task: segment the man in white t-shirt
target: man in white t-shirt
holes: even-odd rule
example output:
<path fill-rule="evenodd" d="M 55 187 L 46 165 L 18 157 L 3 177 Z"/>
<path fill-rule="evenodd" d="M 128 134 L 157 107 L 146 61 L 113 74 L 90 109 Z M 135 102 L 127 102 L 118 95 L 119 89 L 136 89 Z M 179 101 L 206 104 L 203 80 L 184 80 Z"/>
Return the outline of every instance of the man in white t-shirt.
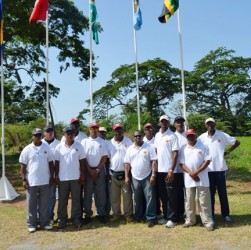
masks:
<path fill-rule="evenodd" d="M 131 186 L 125 183 L 125 175 L 124 158 L 127 150 L 129 146 L 133 144 L 131 140 L 128 137 L 124 136 L 124 133 L 122 124 L 114 124 L 113 126 L 114 136 L 111 140 L 113 147 L 111 152 L 110 163 L 111 185 L 111 201 L 112 205 L 113 217 L 110 221 L 115 221 L 119 220 L 121 213 L 121 194 L 123 199 L 123 211 L 127 222 L 132 222 L 133 208 L 132 197 L 132 193 Z"/>
<path fill-rule="evenodd" d="M 180 167 L 179 160 L 179 155 L 178 158 L 176 166 L 176 172 L 174 175 L 176 176 L 177 182 L 177 217 L 178 221 L 184 221 L 184 214 L 185 210 L 184 203 L 185 205 L 184 198 L 184 191 L 185 193 L 184 186 L 184 177 L 182 168 Z M 178 139 L 179 147 L 180 148 L 184 145 L 188 144 L 187 143 L 184 126 L 185 120 L 183 117 L 179 116 L 178 116 L 174 118 L 175 135 L 176 135 Z"/>
<path fill-rule="evenodd" d="M 71 221 L 73 225 L 79 229 L 82 225 L 82 209 L 80 199 L 81 190 L 81 186 L 84 182 L 85 177 L 84 172 L 84 160 L 86 157 L 84 150 L 81 144 L 73 139 L 74 137 L 74 132 L 72 127 L 68 127 L 63 130 L 65 139 L 65 141 L 60 143 L 55 150 L 55 180 L 59 190 L 58 209 L 58 229 L 62 229 L 67 225 L 68 217 L 67 207 L 68 203 L 69 196 L 71 193 Z"/>
<path fill-rule="evenodd" d="M 53 153 L 54 158 L 55 156 L 55 150 L 56 146 L 61 142 L 55 138 L 54 133 L 55 131 L 53 126 L 49 125 L 48 125 L 44 127 L 44 137 L 41 141 L 47 144 L 48 144 L 51 149 Z M 56 192 L 57 190 L 56 185 L 54 182 L 51 186 L 51 191 L 50 208 L 50 220 L 52 225 L 54 222 L 54 210 L 56 202 Z"/>
<path fill-rule="evenodd" d="M 135 204 L 135 208 L 134 221 L 139 223 L 145 216 L 147 220 L 148 228 L 154 226 L 156 219 L 156 211 L 155 188 L 155 182 L 157 166 L 156 162 L 157 156 L 154 147 L 148 144 L 143 142 L 143 136 L 141 131 L 134 131 L 134 143 L 127 149 L 124 161 L 125 165 L 125 182 L 128 186 L 132 183 L 133 194 Z M 146 210 L 144 215 L 143 210 L 142 201 L 144 197 L 146 201 Z M 131 182 L 130 180 L 129 173 L 131 170 Z"/>
<path fill-rule="evenodd" d="M 155 136 L 154 146 L 157 150 L 158 162 L 158 167 L 157 178 L 156 182 L 158 191 L 162 204 L 164 219 L 167 220 L 166 227 L 172 228 L 176 225 L 177 219 L 177 180 L 174 174 L 176 171 L 176 166 L 178 155 L 179 146 L 177 137 L 169 128 L 170 123 L 169 119 L 166 115 L 162 115 L 159 120 L 159 124 L 161 128 L 159 132 Z"/>
<path fill-rule="evenodd" d="M 209 152 L 208 147 L 199 141 L 197 141 L 196 131 L 194 129 L 190 129 L 186 131 L 187 141 L 187 145 L 183 145 L 180 151 L 180 164 L 182 168 L 185 172 L 184 177 L 186 192 L 186 203 L 185 207 L 186 211 L 186 220 L 183 226 L 185 228 L 192 226 L 196 224 L 196 213 L 195 202 L 196 192 L 197 192 L 200 205 L 200 213 L 201 219 L 204 225 L 208 231 L 214 231 L 214 223 L 211 217 L 211 212 L 210 195 L 208 173 L 208 166 L 210 162 L 211 158 Z"/>
<path fill-rule="evenodd" d="M 215 195 L 217 189 L 219 197 L 221 207 L 221 213 L 223 217 L 226 222 L 231 222 L 228 198 L 227 194 L 226 183 L 226 174 L 227 166 L 225 161 L 224 156 L 228 154 L 240 145 L 240 142 L 226 133 L 215 129 L 216 123 L 213 118 L 208 118 L 205 122 L 205 126 L 208 131 L 199 136 L 199 140 L 203 143 L 208 146 L 210 153 L 212 157 L 212 160 L 209 166 L 209 175 L 210 187 L 212 211 L 214 217 L 214 213 Z M 227 146 L 231 146 L 226 152 L 225 149 Z"/>
<path fill-rule="evenodd" d="M 35 128 L 32 132 L 32 143 L 25 147 L 21 153 L 19 160 L 21 164 L 21 174 L 24 188 L 28 191 L 26 192 L 27 198 L 27 217 L 28 231 L 32 233 L 36 231 L 37 225 L 37 212 L 39 215 L 39 219 L 40 227 L 47 230 L 51 230 L 49 209 L 50 197 L 50 187 L 53 183 L 54 171 L 53 154 L 49 146 L 41 141 L 42 133 L 41 129 Z"/>
<path fill-rule="evenodd" d="M 86 155 L 86 181 L 84 187 L 84 211 L 85 215 L 84 224 L 88 224 L 91 220 L 91 217 L 93 213 L 92 208 L 92 196 L 95 191 L 95 197 L 94 195 L 95 203 L 97 210 L 98 218 L 101 223 L 104 224 L 106 223 L 106 212 L 105 208 L 106 204 L 105 181 L 105 175 L 104 166 L 108 156 L 108 152 L 107 147 L 105 141 L 98 136 L 99 130 L 99 125 L 96 123 L 90 123 L 89 128 L 90 136 L 87 138 L 82 140 L 81 144 L 83 145 Z"/>

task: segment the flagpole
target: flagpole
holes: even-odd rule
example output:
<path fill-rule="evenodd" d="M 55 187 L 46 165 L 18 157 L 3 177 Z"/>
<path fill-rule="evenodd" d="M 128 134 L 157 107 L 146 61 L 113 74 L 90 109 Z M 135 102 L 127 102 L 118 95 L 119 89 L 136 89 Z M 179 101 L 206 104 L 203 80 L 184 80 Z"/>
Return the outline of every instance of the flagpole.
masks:
<path fill-rule="evenodd" d="M 137 99 L 137 108 L 138 124 L 138 130 L 142 129 L 141 128 L 140 121 L 140 104 L 139 91 L 138 74 L 138 67 L 137 50 L 137 41 L 136 30 L 134 29 L 133 28 L 134 32 L 134 47 L 135 63 L 135 67 L 136 79 L 136 83 Z M 132 0 L 133 14 L 133 19 L 134 17 L 134 0 Z"/>
<path fill-rule="evenodd" d="M 93 79 L 92 64 L 93 64 L 92 59 L 92 31 L 91 14 L 91 9 L 89 5 L 89 25 L 90 41 L 90 123 L 94 122 L 93 121 L 93 81 L 92 77 Z"/>
<path fill-rule="evenodd" d="M 48 22 L 49 24 L 48 15 L 48 9 L 46 12 L 46 124 L 49 125 L 49 93 L 49 35 Z"/>
<path fill-rule="evenodd" d="M 4 104 L 4 82 L 3 65 L 3 44 L 1 44 L 1 114 L 2 132 L 1 142 L 2 148 L 2 176 L 5 177 L 5 125 L 4 127 L 5 123 Z"/>
<path fill-rule="evenodd" d="M 182 88 L 182 93 L 183 109 L 183 116 L 185 120 L 186 118 L 186 98 L 185 87 L 184 74 L 183 57 L 182 39 L 181 29 L 180 20 L 180 8 L 179 6 L 177 18 L 178 18 L 178 29 L 179 37 L 180 53 L 181 69 Z M 186 130 L 186 126 L 185 124 L 185 128 Z"/>

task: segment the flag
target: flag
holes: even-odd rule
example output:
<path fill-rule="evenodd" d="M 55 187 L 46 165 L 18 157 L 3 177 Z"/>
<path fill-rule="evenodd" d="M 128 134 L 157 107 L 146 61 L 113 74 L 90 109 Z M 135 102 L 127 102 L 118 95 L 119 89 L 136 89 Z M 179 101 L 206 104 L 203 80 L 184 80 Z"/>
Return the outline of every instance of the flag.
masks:
<path fill-rule="evenodd" d="M 0 64 L 1 62 L 1 61 L 3 57 L 4 46 L 3 43 L 3 2 L 4 1 L 0 0 L 0 48 L 1 52 L 0 57 Z"/>
<path fill-rule="evenodd" d="M 93 40 L 94 40 L 96 44 L 99 44 L 98 31 L 96 21 L 98 17 L 97 11 L 96 7 L 95 2 L 94 0 L 90 0 L 89 2 L 90 12 L 90 16 L 91 28 L 93 36 Z"/>
<path fill-rule="evenodd" d="M 172 15 L 173 15 L 175 11 L 179 8 L 179 0 L 164 0 L 164 3 L 161 15 L 158 18 L 161 23 L 166 23 L 171 16 Z"/>
<path fill-rule="evenodd" d="M 139 0 L 134 0 L 134 28 L 135 30 L 139 30 L 141 29 L 142 21 L 142 16 L 141 11 L 139 5 Z"/>
<path fill-rule="evenodd" d="M 48 0 L 36 0 L 35 5 L 32 12 L 30 17 L 29 22 L 42 20 L 43 21 L 47 20 L 46 19 L 46 13 L 48 9 Z"/>

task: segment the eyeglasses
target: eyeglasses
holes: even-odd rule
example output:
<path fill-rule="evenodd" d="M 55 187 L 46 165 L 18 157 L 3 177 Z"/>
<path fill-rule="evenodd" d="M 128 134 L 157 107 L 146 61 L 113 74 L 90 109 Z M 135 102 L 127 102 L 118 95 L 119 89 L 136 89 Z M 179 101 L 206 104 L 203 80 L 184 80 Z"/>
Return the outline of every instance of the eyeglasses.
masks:
<path fill-rule="evenodd" d="M 140 137 L 142 137 L 142 135 L 134 135 L 135 138 Z"/>
<path fill-rule="evenodd" d="M 150 127 L 146 127 L 145 130 L 152 130 L 152 128 Z"/>

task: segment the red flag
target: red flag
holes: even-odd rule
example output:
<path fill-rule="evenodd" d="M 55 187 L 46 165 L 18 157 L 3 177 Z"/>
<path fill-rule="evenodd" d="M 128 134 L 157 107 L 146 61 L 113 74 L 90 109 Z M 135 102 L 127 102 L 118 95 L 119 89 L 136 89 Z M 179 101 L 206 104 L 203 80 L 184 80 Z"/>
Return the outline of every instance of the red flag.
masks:
<path fill-rule="evenodd" d="M 48 9 L 48 0 L 36 0 L 35 5 L 30 17 L 29 22 L 42 20 L 43 21 L 47 20 L 46 19 L 46 12 Z"/>

